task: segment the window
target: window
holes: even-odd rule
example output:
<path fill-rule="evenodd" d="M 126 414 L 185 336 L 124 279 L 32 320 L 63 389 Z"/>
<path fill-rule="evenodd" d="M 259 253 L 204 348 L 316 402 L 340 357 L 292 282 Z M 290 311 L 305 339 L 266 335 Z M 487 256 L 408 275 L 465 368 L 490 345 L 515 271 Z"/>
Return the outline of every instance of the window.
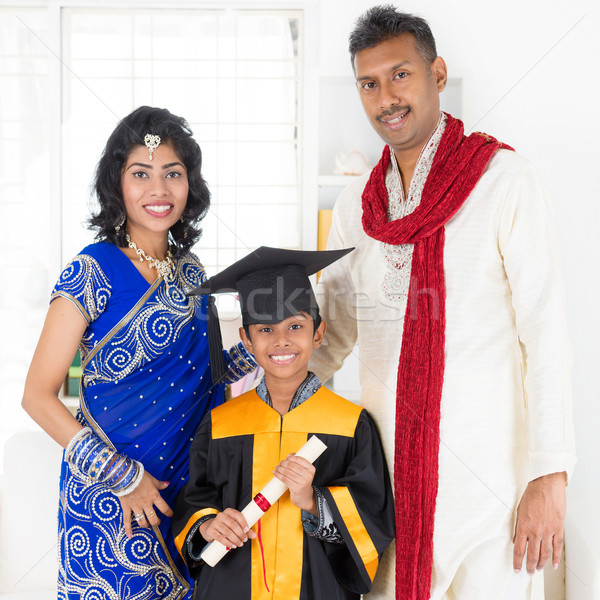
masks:
<path fill-rule="evenodd" d="M 14 226 L 3 228 L 1 245 L 6 264 L 15 264 L 15 270 L 24 265 L 23 254 L 29 254 L 33 239 L 47 247 L 48 234 L 47 227 L 48 206 L 47 195 L 50 183 L 50 125 L 47 99 L 49 67 L 47 50 L 41 40 L 48 35 L 47 12 L 40 10 L 15 10 L 0 9 L 0 87 L 2 91 L 0 105 L 0 222 Z M 47 267 L 44 257 L 39 257 L 37 263 Z M 7 296 L 3 301 L 11 302 Z"/>
<path fill-rule="evenodd" d="M 299 121 L 301 14 L 289 11 L 175 10 L 113 10 L 65 9 L 63 50 L 65 61 L 63 103 L 63 259 L 68 261 L 91 237 L 80 226 L 90 212 L 86 203 L 92 171 L 107 138 L 119 118 L 141 104 L 161 106 L 188 119 L 203 152 L 203 171 L 213 195 L 213 206 L 203 225 L 204 234 L 196 250 L 210 275 L 262 244 L 300 248 Z"/>
<path fill-rule="evenodd" d="M 141 3 L 130 0 L 127 8 L 95 8 L 91 0 L 84 9 L 67 2 L 38 2 L 39 8 L 0 6 L 0 247 L 3 259 L 0 269 L 0 324 L 2 332 L 0 351 L 0 471 L 3 440 L 15 430 L 32 426 L 19 405 L 23 384 L 48 305 L 49 293 L 63 265 L 93 239 L 93 234 L 84 227 L 93 201 L 89 192 L 94 169 L 107 138 L 119 119 L 141 104 L 163 106 L 187 119 L 203 151 L 204 172 L 213 196 L 211 211 L 203 223 L 204 235 L 195 249 L 210 275 L 262 244 L 298 248 L 302 245 L 301 182 L 303 10 L 199 9 L 184 8 L 138 9 Z"/>

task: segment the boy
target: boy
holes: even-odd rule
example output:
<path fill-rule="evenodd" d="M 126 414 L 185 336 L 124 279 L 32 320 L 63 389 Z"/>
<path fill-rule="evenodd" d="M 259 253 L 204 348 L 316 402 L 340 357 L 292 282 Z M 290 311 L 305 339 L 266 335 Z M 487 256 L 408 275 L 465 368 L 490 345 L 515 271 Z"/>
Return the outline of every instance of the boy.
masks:
<path fill-rule="evenodd" d="M 215 293 L 236 288 L 240 298 L 243 326 L 240 330 L 241 339 L 266 373 L 259 387 L 213 410 L 200 425 L 190 451 L 190 478 L 178 498 L 172 523 L 177 546 L 197 581 L 194 599 L 352 600 L 369 591 L 382 552 L 394 537 L 393 496 L 377 431 L 366 411 L 326 389 L 307 366 L 313 350 L 322 344 L 326 326 L 321 317 L 308 277 L 350 251 L 304 252 L 261 248 L 211 279 L 195 293 Z M 274 475 L 289 487 L 289 492 L 267 511 L 251 531 L 240 511 Z M 314 433 L 328 446 L 314 466 L 293 454 Z M 232 549 L 214 568 L 204 565 L 199 557 L 206 543 L 216 539 Z"/>

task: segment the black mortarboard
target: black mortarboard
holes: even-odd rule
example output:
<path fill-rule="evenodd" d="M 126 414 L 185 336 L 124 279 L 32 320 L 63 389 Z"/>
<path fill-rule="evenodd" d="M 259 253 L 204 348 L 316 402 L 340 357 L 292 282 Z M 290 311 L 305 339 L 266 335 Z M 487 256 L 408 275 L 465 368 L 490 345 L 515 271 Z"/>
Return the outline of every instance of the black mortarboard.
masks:
<path fill-rule="evenodd" d="M 221 381 L 225 373 L 222 343 L 218 315 L 212 294 L 238 291 L 243 321 L 244 326 L 257 323 L 277 323 L 301 311 L 311 314 L 317 325 L 320 321 L 319 310 L 310 282 L 309 277 L 350 252 L 353 248 L 330 251 L 301 251 L 267 247 L 262 246 L 248 255 L 209 279 L 189 293 L 189 295 L 209 295 L 208 322 L 209 345 L 213 382 Z"/>

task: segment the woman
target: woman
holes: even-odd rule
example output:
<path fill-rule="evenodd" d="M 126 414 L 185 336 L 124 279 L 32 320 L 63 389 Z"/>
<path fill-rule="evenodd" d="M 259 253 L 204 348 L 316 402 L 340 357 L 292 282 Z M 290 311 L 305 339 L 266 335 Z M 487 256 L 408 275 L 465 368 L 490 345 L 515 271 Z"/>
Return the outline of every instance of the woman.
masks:
<path fill-rule="evenodd" d="M 191 596 L 188 575 L 170 537 L 171 507 L 187 476 L 189 444 L 205 412 L 223 401 L 224 384 L 211 384 L 205 300 L 185 295 L 206 279 L 201 263 L 189 250 L 201 235 L 198 225 L 209 208 L 210 195 L 201 174 L 201 152 L 185 120 L 164 109 L 141 107 L 122 120 L 109 138 L 98 166 L 94 188 L 101 210 L 90 219 L 99 241 L 85 248 L 63 271 L 51 297 L 48 314 L 27 378 L 22 406 L 37 423 L 65 449 L 60 484 L 58 541 L 59 545 L 59 598 L 178 599 Z M 78 346 L 83 368 L 79 412 L 74 419 L 57 396 Z M 256 366 L 241 344 L 225 355 L 227 373 L 224 381 L 231 383 Z"/>

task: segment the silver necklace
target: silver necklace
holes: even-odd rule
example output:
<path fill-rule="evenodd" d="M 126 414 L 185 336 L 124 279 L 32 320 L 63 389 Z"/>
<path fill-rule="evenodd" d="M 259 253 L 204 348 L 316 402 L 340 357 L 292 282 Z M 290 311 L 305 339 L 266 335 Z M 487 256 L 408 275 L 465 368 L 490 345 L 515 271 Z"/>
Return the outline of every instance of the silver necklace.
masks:
<path fill-rule="evenodd" d="M 141 262 L 147 261 L 149 267 L 157 270 L 158 275 L 162 277 L 165 280 L 169 280 L 173 278 L 175 267 L 172 254 L 169 248 L 167 251 L 166 258 L 162 260 L 155 259 L 151 256 L 147 255 L 145 251 L 137 246 L 135 242 L 131 240 L 130 234 L 126 232 L 125 237 L 129 247 L 134 250 L 139 257 Z"/>

